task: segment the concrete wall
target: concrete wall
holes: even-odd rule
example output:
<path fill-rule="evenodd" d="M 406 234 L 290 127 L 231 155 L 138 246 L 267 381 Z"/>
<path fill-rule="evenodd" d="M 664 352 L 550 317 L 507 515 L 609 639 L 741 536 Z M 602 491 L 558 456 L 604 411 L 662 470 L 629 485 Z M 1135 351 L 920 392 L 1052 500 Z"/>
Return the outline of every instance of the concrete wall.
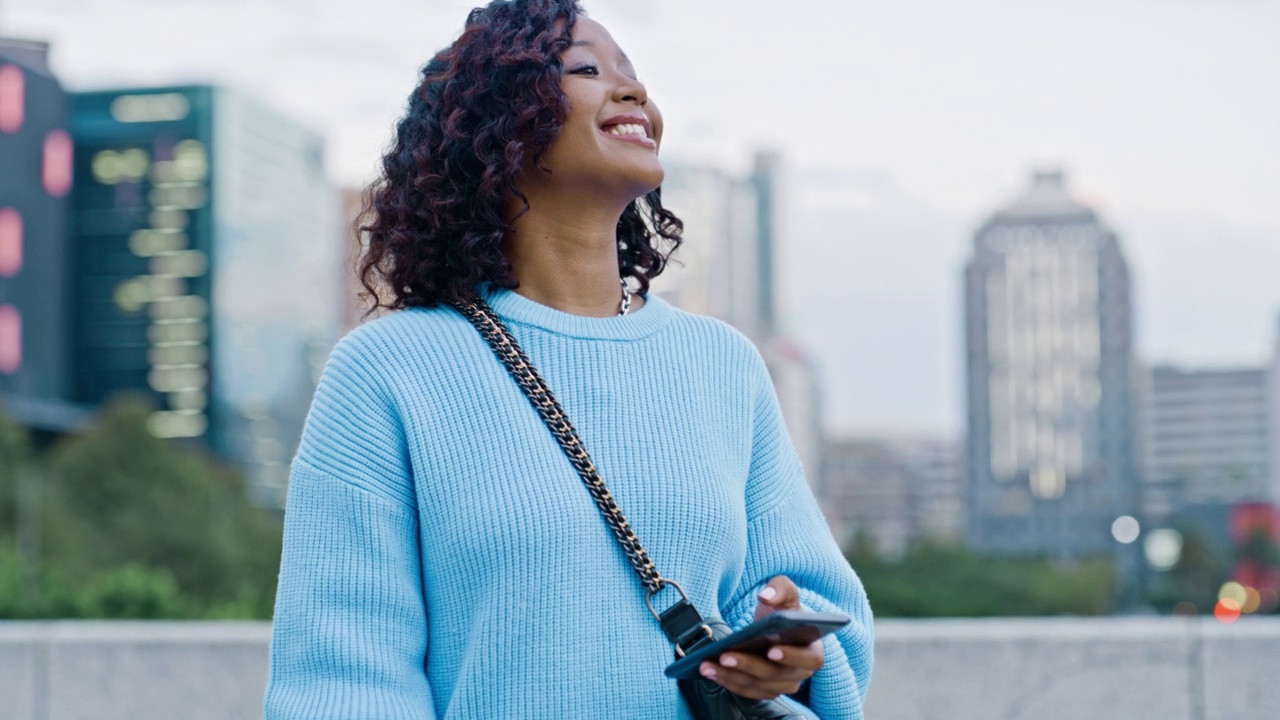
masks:
<path fill-rule="evenodd" d="M 0 720 L 179 720 L 228 720 L 260 718 L 267 668 L 270 628 L 267 623 L 67 622 L 37 623 L 0 622 Z"/>
<path fill-rule="evenodd" d="M 1230 627 L 1211 620 L 1152 618 L 880 621 L 877 625 L 876 667 L 866 713 L 869 720 L 1147 720 L 1280 719 L 1280 618 L 1247 617 Z M 47 623 L 0 623 L 0 720 L 171 720 L 228 720 L 260 718 L 270 630 L 266 623 L 147 623 L 51 622 Z"/>
<path fill-rule="evenodd" d="M 866 711 L 871 720 L 980 719 L 1033 720 L 1152 720 L 1280 719 L 1280 618 L 1245 617 L 1231 626 L 1214 621 L 1161 618 L 947 620 L 885 621 L 877 624 L 876 667 Z"/>

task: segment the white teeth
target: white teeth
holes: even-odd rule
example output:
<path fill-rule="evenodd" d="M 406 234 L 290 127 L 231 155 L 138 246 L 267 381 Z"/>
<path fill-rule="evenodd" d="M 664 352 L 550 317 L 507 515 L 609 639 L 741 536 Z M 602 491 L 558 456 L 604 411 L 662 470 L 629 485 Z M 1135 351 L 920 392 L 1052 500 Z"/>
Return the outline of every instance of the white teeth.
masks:
<path fill-rule="evenodd" d="M 648 136 L 643 126 L 639 124 L 619 124 L 611 127 L 609 131 L 610 134 L 619 136 L 624 135 L 633 135 Z"/>

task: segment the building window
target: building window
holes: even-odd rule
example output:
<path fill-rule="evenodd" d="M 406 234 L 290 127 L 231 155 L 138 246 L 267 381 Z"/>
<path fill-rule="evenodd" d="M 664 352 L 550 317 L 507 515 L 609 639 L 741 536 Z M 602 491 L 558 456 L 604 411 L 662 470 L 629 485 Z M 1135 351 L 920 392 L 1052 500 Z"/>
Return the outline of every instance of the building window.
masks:
<path fill-rule="evenodd" d="M 15 374 L 20 367 L 22 360 L 22 344 L 21 317 L 19 312 L 13 305 L 0 305 L 0 374 Z"/>
<path fill-rule="evenodd" d="M 43 148 L 43 160 L 42 177 L 44 188 L 50 196 L 60 198 L 68 193 L 72 184 L 72 163 L 73 143 L 68 133 L 60 129 L 55 129 L 46 136 Z"/>
<path fill-rule="evenodd" d="M 21 270 L 23 258 L 23 224 L 21 215 L 14 208 L 0 208 L 0 277 L 13 277 Z"/>
<path fill-rule="evenodd" d="M 0 65 L 0 132 L 12 134 L 18 132 L 24 122 L 25 112 L 25 83 L 22 71 L 15 64 Z"/>

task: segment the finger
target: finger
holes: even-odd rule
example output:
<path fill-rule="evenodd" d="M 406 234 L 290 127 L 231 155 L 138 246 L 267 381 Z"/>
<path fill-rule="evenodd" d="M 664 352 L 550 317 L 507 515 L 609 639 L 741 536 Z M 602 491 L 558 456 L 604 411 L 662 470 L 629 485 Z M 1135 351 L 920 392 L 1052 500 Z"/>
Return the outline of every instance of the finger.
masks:
<path fill-rule="evenodd" d="M 775 646 L 770 649 L 766 656 L 769 661 L 782 666 L 803 669 L 812 673 L 818 671 L 824 665 L 825 655 L 822 641 L 818 640 L 807 646 Z"/>
<path fill-rule="evenodd" d="M 759 599 L 764 603 L 776 609 L 801 609 L 798 587 L 786 576 L 777 576 L 771 580 L 759 594 Z"/>
<path fill-rule="evenodd" d="M 715 663 L 706 662 L 702 666 L 702 676 L 715 682 L 731 692 L 752 699 L 772 699 L 782 695 L 798 692 L 802 680 L 763 681 L 732 668 L 726 668 Z"/>
<path fill-rule="evenodd" d="M 814 670 L 804 667 L 794 666 L 777 663 L 765 658 L 748 654 L 734 653 L 726 653 L 719 656 L 719 666 L 736 670 L 762 681 L 791 680 L 798 680 L 802 681 L 812 676 Z"/>

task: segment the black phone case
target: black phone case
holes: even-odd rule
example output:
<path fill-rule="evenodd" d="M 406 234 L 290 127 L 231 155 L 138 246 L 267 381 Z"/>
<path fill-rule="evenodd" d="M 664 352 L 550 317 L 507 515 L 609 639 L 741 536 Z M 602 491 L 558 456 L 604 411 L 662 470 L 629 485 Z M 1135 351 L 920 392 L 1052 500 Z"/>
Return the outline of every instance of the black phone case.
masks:
<path fill-rule="evenodd" d="M 698 648 L 674 662 L 665 669 L 665 675 L 672 678 L 686 679 L 700 677 L 698 669 L 702 662 L 729 650 L 763 655 L 771 647 L 778 645 L 806 645 L 848 624 L 851 620 L 847 615 L 798 611 L 778 611 L 767 616 L 738 631 L 707 645 Z"/>

